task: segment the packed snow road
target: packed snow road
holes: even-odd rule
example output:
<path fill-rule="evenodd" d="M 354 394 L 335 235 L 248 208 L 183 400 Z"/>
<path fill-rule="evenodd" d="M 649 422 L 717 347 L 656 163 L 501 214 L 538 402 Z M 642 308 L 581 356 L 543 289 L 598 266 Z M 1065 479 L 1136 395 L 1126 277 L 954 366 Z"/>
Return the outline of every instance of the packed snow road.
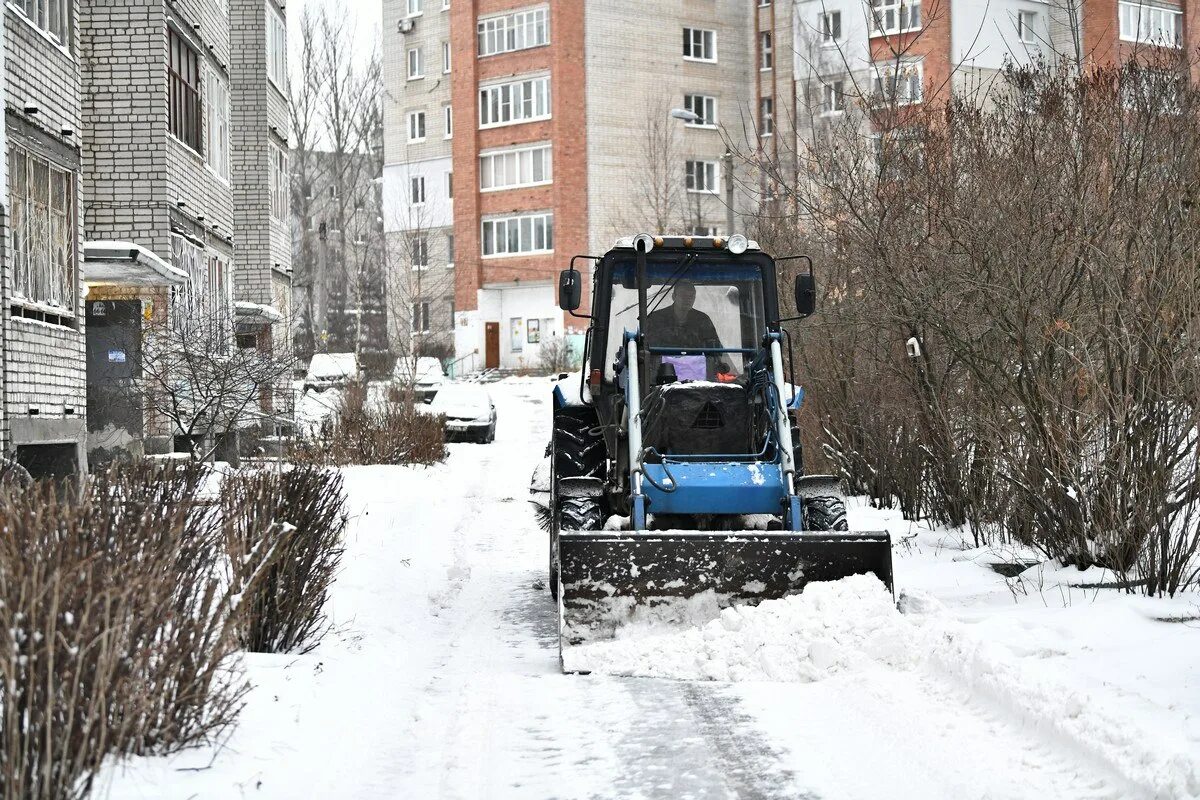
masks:
<path fill-rule="evenodd" d="M 958 643 L 937 658 L 897 667 L 882 660 L 807 682 L 782 679 L 738 683 L 559 673 L 554 607 L 545 589 L 546 544 L 528 505 L 528 479 L 547 441 L 549 383 L 527 379 L 492 386 L 499 422 L 495 445 L 452 444 L 448 463 L 429 469 L 362 467 L 346 471 L 355 519 L 330 610 L 337 629 L 310 655 L 247 658 L 253 688 L 238 728 L 222 747 L 168 759 L 135 760 L 106 771 L 102 791 L 116 798 L 808 798 L 1124 798 L 1188 796 L 1190 764 L 1162 763 L 1175 745 L 1116 753 L 1129 743 L 1098 733 L 1094 742 L 1078 731 L 1097 722 L 1081 708 L 1059 708 L 1051 691 L 1014 699 L 1006 672 L 989 667 L 983 680 L 956 660 L 977 665 L 984 656 Z M 1177 781 L 1157 782 L 1143 773 L 1168 771 L 1174 765 Z"/>

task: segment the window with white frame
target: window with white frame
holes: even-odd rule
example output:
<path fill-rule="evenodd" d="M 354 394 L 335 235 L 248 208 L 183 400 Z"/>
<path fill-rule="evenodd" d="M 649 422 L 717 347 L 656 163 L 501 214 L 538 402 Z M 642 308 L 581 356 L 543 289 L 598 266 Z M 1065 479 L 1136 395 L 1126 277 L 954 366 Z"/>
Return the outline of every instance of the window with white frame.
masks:
<path fill-rule="evenodd" d="M 426 188 L 424 176 L 412 176 L 410 180 L 410 203 L 413 205 L 424 205 L 426 201 Z"/>
<path fill-rule="evenodd" d="M 482 87 L 479 91 L 480 115 L 480 127 L 485 128 L 551 118 L 550 76 L 535 77 Z"/>
<path fill-rule="evenodd" d="M 430 332 L 430 302 L 412 302 L 412 327 L 413 333 L 426 334 Z"/>
<path fill-rule="evenodd" d="M 477 25 L 478 55 L 482 57 L 532 48 L 548 44 L 550 32 L 548 8 L 538 8 L 479 19 Z"/>
<path fill-rule="evenodd" d="M 270 171 L 269 180 L 271 197 L 270 201 L 271 213 L 272 218 L 282 221 L 287 220 L 289 215 L 289 195 L 290 181 L 288 167 L 288 154 L 280 147 L 271 141 L 270 146 Z"/>
<path fill-rule="evenodd" d="M 683 27 L 683 57 L 688 60 L 712 62 L 717 61 L 716 32 L 712 30 Z"/>
<path fill-rule="evenodd" d="M 770 31 L 760 33 L 759 66 L 761 70 L 768 70 L 773 69 L 774 62 L 773 43 L 773 36 Z"/>
<path fill-rule="evenodd" d="M 207 278 L 205 288 L 204 301 L 206 306 L 217 322 L 222 322 L 229 319 L 229 310 L 232 297 L 231 293 L 229 265 L 228 260 L 215 252 L 209 250 L 207 265 Z M 226 338 L 219 338 L 218 346 L 227 345 Z M 221 346 L 222 352 L 227 348 Z"/>
<path fill-rule="evenodd" d="M 443 106 L 444 126 L 444 139 L 450 139 L 453 135 L 453 113 L 452 106 L 448 104 Z"/>
<path fill-rule="evenodd" d="M 443 11 L 450 9 L 451 5 L 451 0 L 442 0 L 441 7 Z"/>
<path fill-rule="evenodd" d="M 448 170 L 445 174 L 446 192 L 448 198 L 453 199 L 453 172 Z"/>
<path fill-rule="evenodd" d="M 455 262 L 455 237 L 453 233 L 448 233 L 447 236 L 446 250 L 447 256 L 447 266 L 452 266 Z"/>
<path fill-rule="evenodd" d="M 1018 39 L 1022 43 L 1029 44 L 1033 44 L 1037 43 L 1037 21 L 1038 15 L 1036 11 L 1019 11 L 1016 18 Z"/>
<path fill-rule="evenodd" d="M 408 113 L 408 141 L 411 143 L 421 142 L 425 140 L 426 136 L 426 120 L 424 111 L 417 111 Z"/>
<path fill-rule="evenodd" d="M 694 236 L 711 238 L 717 236 L 719 232 L 717 227 L 708 225 L 693 225 L 689 230 L 690 235 Z"/>
<path fill-rule="evenodd" d="M 10 143 L 8 156 L 10 220 L 14 272 L 13 291 L 17 300 L 55 307 L 65 314 L 74 314 L 76 242 L 74 173 L 47 159 L 24 150 Z"/>
<path fill-rule="evenodd" d="M 837 114 L 845 111 L 846 105 L 843 80 L 827 82 L 822 87 L 822 94 L 821 115 L 827 115 Z"/>
<path fill-rule="evenodd" d="M 715 193 L 719 191 L 719 167 L 716 161 L 688 160 L 685 167 L 686 181 L 686 188 L 688 192 L 703 193 Z"/>
<path fill-rule="evenodd" d="M 685 122 L 686 125 L 698 127 L 714 127 L 718 124 L 717 113 L 717 99 L 711 96 L 691 94 L 684 96 L 684 105 L 685 109 L 697 115 L 699 119 L 693 122 Z"/>
<path fill-rule="evenodd" d="M 219 177 L 227 183 L 230 179 L 230 107 L 229 90 L 224 80 L 217 71 L 210 67 L 207 71 L 206 101 L 207 105 L 207 122 L 206 129 L 207 145 L 205 152 L 208 164 Z"/>
<path fill-rule="evenodd" d="M 553 213 L 536 213 L 484 219 L 482 223 L 482 255 L 486 257 L 522 254 L 549 253 L 553 251 Z"/>
<path fill-rule="evenodd" d="M 920 0 L 871 0 L 872 24 L 872 35 L 895 34 L 907 31 L 918 30 L 921 26 L 921 11 Z"/>
<path fill-rule="evenodd" d="M 423 0 L 407 0 L 406 7 L 407 5 L 407 16 L 411 17 L 421 15 L 423 12 Z"/>
<path fill-rule="evenodd" d="M 451 52 L 450 43 L 447 41 L 442 41 L 442 52 L 443 74 L 447 74 L 451 72 Z"/>
<path fill-rule="evenodd" d="M 836 44 L 842 40 L 842 20 L 840 11 L 832 11 L 819 14 L 819 28 L 822 44 L 831 46 Z"/>
<path fill-rule="evenodd" d="M 1118 3 L 1119 19 L 1119 35 L 1122 40 L 1171 47 L 1180 47 L 1182 43 L 1182 9 L 1122 1 Z"/>
<path fill-rule="evenodd" d="M 187 275 L 189 279 L 173 297 L 171 319 L 176 328 L 181 328 L 186 323 L 196 320 L 202 311 L 207 295 L 207 284 L 208 265 L 204 250 L 197 244 L 181 235 L 171 233 L 172 265 Z"/>
<path fill-rule="evenodd" d="M 760 98 L 760 136 L 766 137 L 774 134 L 774 98 Z"/>
<path fill-rule="evenodd" d="M 8 5 L 17 9 L 37 27 L 47 32 L 59 45 L 71 49 L 71 12 L 72 4 L 71 0 L 9 0 Z"/>
<path fill-rule="evenodd" d="M 267 43 L 267 55 L 268 77 L 280 91 L 286 94 L 287 66 L 287 50 L 286 25 L 283 19 L 275 7 L 273 0 L 267 0 L 266 11 Z"/>
<path fill-rule="evenodd" d="M 541 144 L 533 146 L 485 153 L 480 155 L 480 191 L 491 191 L 548 184 L 552 182 L 552 160 L 550 144 Z"/>
<path fill-rule="evenodd" d="M 876 103 L 885 104 L 907 105 L 921 102 L 923 95 L 922 81 L 923 73 L 922 62 L 915 62 L 879 64 L 874 65 L 873 86 L 873 97 Z"/>
<path fill-rule="evenodd" d="M 407 49 L 407 77 L 409 81 L 423 77 L 422 52 L 420 47 Z"/>
<path fill-rule="evenodd" d="M 423 269 L 429 266 L 429 258 L 428 237 L 422 234 L 412 236 L 411 245 L 411 265 L 412 269 Z"/>

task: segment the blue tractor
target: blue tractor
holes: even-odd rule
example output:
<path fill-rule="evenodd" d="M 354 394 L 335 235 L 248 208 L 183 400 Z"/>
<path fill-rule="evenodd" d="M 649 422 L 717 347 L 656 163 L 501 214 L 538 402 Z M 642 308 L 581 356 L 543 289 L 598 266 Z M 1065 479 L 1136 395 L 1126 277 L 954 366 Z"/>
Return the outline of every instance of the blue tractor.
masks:
<path fill-rule="evenodd" d="M 776 261 L 745 238 L 663 237 L 644 234 L 620 242 L 602 258 L 577 256 L 559 278 L 559 306 L 589 322 L 580 382 L 559 382 L 554 391 L 549 490 L 550 590 L 559 603 L 560 643 L 564 648 L 603 634 L 634 607 L 712 590 L 721 603 L 755 603 L 801 591 L 806 583 L 872 572 L 891 589 L 891 543 L 887 533 L 848 531 L 843 497 L 834 477 L 805 475 L 792 414 L 803 394 L 785 379 L 785 322 L 813 314 L 817 294 L 811 267 L 795 281 L 796 316 L 784 319 L 779 312 Z M 575 266 L 587 260 L 592 271 L 591 314 L 579 314 L 584 276 Z"/>

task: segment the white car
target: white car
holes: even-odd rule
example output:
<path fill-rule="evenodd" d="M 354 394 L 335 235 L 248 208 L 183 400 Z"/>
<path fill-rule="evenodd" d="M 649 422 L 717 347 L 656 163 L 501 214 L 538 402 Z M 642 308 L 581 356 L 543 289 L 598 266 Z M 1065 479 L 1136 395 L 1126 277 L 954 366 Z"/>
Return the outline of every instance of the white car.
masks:
<path fill-rule="evenodd" d="M 401 357 L 396 362 L 394 373 L 394 379 L 400 386 L 405 387 L 411 382 L 417 398 L 424 403 L 430 403 L 435 397 L 446 382 L 446 376 L 441 363 L 439 359 L 431 357 L 419 357 L 414 364 L 409 358 Z"/>
<path fill-rule="evenodd" d="M 497 420 L 495 406 L 487 391 L 478 384 L 466 384 L 446 383 L 438 392 L 430 407 L 430 413 L 440 414 L 445 417 L 445 429 L 447 440 L 472 440 L 481 443 L 494 442 Z"/>
<path fill-rule="evenodd" d="M 355 353 L 317 353 L 312 356 L 304 382 L 304 389 L 316 389 L 320 391 L 330 388 L 342 387 L 360 376 Z"/>

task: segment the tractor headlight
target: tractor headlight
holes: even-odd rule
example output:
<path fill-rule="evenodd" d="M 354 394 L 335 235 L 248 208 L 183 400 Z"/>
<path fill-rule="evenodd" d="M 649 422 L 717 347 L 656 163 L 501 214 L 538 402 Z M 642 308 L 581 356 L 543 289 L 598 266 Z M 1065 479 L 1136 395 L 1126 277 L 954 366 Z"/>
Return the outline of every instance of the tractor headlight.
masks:
<path fill-rule="evenodd" d="M 740 255 L 748 250 L 748 241 L 745 235 L 741 234 L 733 234 L 728 241 L 728 251 L 736 255 Z"/>

